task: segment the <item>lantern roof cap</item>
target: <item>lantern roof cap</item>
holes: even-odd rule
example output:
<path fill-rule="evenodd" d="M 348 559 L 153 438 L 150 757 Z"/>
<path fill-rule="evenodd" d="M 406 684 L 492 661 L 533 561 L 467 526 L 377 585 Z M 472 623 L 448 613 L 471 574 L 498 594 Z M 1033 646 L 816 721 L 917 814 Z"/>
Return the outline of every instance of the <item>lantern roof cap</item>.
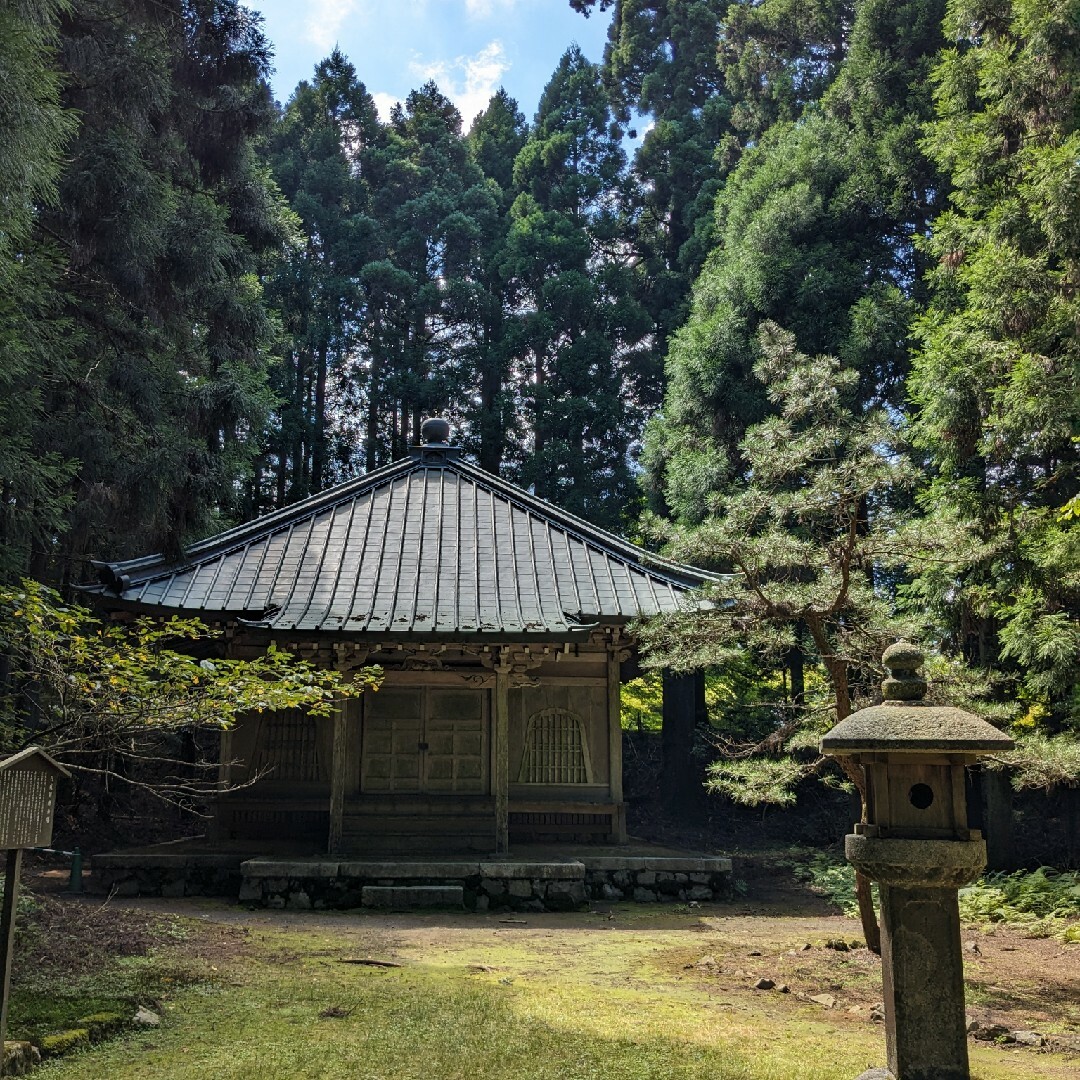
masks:
<path fill-rule="evenodd" d="M 886 650 L 882 659 L 890 674 L 882 683 L 883 703 L 850 714 L 825 735 L 821 743 L 822 752 L 829 755 L 842 755 L 859 752 L 889 752 L 980 755 L 1012 749 L 1015 744 L 1010 737 L 976 715 L 956 707 L 931 705 L 923 702 L 927 683 L 917 672 L 925 658 L 916 645 L 899 641 Z"/>

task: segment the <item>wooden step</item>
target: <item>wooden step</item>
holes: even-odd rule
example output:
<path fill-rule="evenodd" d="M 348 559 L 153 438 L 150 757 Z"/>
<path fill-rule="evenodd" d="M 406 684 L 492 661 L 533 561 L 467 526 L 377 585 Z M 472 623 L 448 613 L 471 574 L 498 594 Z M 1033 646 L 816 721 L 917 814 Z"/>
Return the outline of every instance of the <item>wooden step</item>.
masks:
<path fill-rule="evenodd" d="M 464 814 L 494 814 L 495 800 L 489 796 L 390 795 L 368 796 L 346 800 L 344 811 L 346 816 L 353 814 L 397 816 L 404 815 L 454 816 Z"/>
<path fill-rule="evenodd" d="M 342 835 L 377 835 L 381 833 L 404 835 L 457 835 L 463 833 L 493 831 L 495 827 L 494 814 L 436 818 L 426 817 L 397 817 L 393 818 L 362 815 L 345 815 L 342 822 Z"/>
<path fill-rule="evenodd" d="M 373 856 L 437 856 L 473 854 L 491 854 L 495 848 L 494 825 L 480 833 L 462 833 L 451 836 L 435 837 L 428 835 L 381 833 L 383 834 L 345 834 L 342 838 L 342 847 L 339 857 L 345 859 L 351 856 L 362 858 Z"/>

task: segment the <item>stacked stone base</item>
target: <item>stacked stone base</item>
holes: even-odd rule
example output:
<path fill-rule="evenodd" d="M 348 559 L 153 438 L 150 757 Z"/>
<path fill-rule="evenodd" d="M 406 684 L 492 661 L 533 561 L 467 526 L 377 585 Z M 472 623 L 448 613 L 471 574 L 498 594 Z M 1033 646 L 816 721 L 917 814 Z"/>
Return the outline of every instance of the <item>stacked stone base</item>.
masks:
<path fill-rule="evenodd" d="M 444 907 L 462 910 L 571 911 L 597 901 L 702 902 L 731 898 L 731 860 L 723 858 L 604 856 L 537 862 L 505 860 L 342 860 L 253 858 L 195 855 L 109 855 L 95 857 L 93 882 L 97 891 L 122 896 L 147 895 L 168 896 L 219 895 L 270 908 L 301 910 L 347 909 L 361 907 L 402 908 Z"/>
<path fill-rule="evenodd" d="M 176 897 L 195 896 L 236 897 L 242 885 L 242 857 L 233 854 L 205 853 L 180 854 L 156 853 L 112 853 L 94 856 L 91 865 L 91 889 L 96 893 L 121 897 L 148 896 Z"/>

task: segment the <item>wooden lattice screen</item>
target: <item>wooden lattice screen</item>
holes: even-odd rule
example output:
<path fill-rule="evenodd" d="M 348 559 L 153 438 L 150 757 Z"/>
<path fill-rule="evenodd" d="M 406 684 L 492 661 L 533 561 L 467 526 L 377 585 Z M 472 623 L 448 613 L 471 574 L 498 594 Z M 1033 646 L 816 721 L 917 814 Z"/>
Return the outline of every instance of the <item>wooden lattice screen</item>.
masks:
<path fill-rule="evenodd" d="M 591 782 L 591 773 L 586 736 L 581 718 L 568 710 L 553 708 L 535 713 L 528 721 L 524 749 L 518 782 L 532 784 L 585 784 Z"/>
<path fill-rule="evenodd" d="M 285 710 L 263 718 L 255 764 L 257 772 L 269 772 L 271 779 L 305 782 L 316 782 L 322 779 L 316 736 L 316 720 L 300 710 Z"/>

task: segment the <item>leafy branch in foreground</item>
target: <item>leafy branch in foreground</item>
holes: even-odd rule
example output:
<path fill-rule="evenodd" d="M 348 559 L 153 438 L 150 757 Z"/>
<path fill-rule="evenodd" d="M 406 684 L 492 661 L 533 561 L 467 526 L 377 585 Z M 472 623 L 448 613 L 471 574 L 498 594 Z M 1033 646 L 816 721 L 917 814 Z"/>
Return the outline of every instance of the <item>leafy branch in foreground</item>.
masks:
<path fill-rule="evenodd" d="M 369 667 L 348 680 L 341 673 L 317 667 L 271 645 L 263 656 L 248 661 L 207 656 L 221 633 L 194 619 L 103 621 L 83 606 L 65 604 L 57 592 L 27 579 L 18 587 L 0 586 L 0 654 L 5 666 L 0 694 L 0 749 L 12 752 L 34 742 L 77 770 L 133 782 L 131 766 L 136 762 L 183 766 L 191 775 L 142 784 L 164 797 L 195 796 L 220 789 L 216 762 L 176 762 L 169 738 L 192 728 L 228 728 L 241 713 L 303 708 L 313 715 L 331 714 L 337 701 L 380 684 L 381 670 Z"/>

